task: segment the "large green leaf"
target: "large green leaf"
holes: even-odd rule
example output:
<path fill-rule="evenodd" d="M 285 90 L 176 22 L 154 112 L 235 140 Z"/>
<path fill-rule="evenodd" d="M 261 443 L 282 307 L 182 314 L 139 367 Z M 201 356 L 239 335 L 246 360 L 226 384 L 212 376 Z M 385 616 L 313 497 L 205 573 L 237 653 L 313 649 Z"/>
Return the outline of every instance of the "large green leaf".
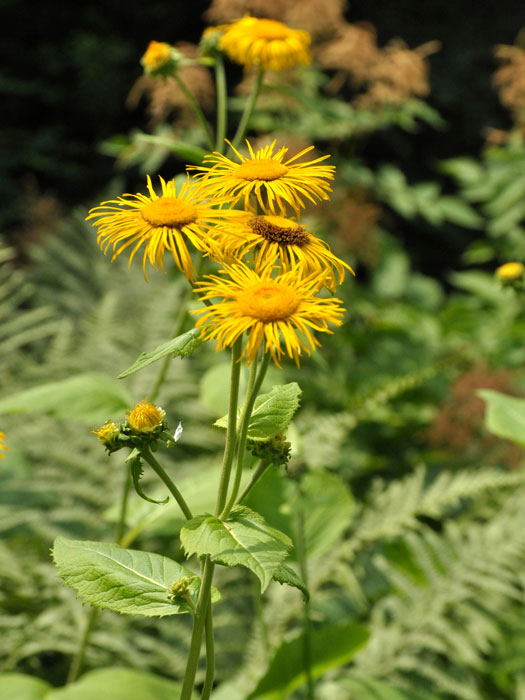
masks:
<path fill-rule="evenodd" d="M 133 399 L 122 385 L 111 377 L 94 373 L 84 373 L 59 381 L 38 386 L 4 398 L 0 402 L 0 414 L 4 414 L 24 412 L 33 413 L 47 413 L 60 418 L 71 418 L 90 424 L 101 422 L 109 418 L 123 417 L 124 410 L 133 404 Z"/>
<path fill-rule="evenodd" d="M 267 441 L 279 434 L 285 432 L 299 405 L 299 399 L 302 392 L 298 384 L 294 382 L 285 385 L 274 386 L 269 393 L 261 395 L 256 399 L 249 424 L 248 433 L 248 438 L 255 441 Z M 224 416 L 215 422 L 217 427 L 227 428 L 228 416 Z"/>
<path fill-rule="evenodd" d="M 485 424 L 488 430 L 501 437 L 506 438 L 523 445 L 525 444 L 525 399 L 509 396 L 490 389 L 484 389 L 477 392 L 487 403 L 487 409 L 485 419 Z"/>
<path fill-rule="evenodd" d="M 61 576 L 67 584 L 79 592 L 79 596 L 86 602 L 95 606 L 125 614 L 151 616 L 163 616 L 190 612 L 191 608 L 187 601 L 180 597 L 170 600 L 169 595 L 170 588 L 175 581 L 184 577 L 194 577 L 189 590 L 192 601 L 196 602 L 200 585 L 200 579 L 187 569 L 171 559 L 155 554 L 122 548 L 115 544 L 108 543 L 70 540 L 60 537 L 55 540 L 53 551 L 53 558 Z M 215 601 L 221 597 L 215 589 L 211 599 Z"/>
<path fill-rule="evenodd" d="M 310 641 L 311 645 L 310 655 L 312 678 L 317 679 L 329 670 L 339 667 L 347 663 L 367 642 L 369 635 L 367 628 L 357 623 L 352 623 L 342 626 L 326 625 L 312 632 Z M 303 635 L 284 643 L 276 652 L 265 675 L 259 682 L 254 691 L 248 696 L 247 700 L 284 700 L 289 697 L 292 692 L 306 682 L 306 675 L 304 659 L 305 640 Z"/>
<path fill-rule="evenodd" d="M 292 543 L 288 536 L 269 526 L 259 514 L 243 506 L 235 506 L 224 522 L 212 515 L 204 514 L 196 517 L 186 523 L 180 533 L 181 542 L 188 556 L 194 553 L 198 555 L 211 554 L 211 560 L 230 567 L 242 566 L 250 569 L 260 580 L 262 593 L 266 589 L 272 578 L 287 556 Z"/>
<path fill-rule="evenodd" d="M 0 698 L 5 698 L 5 700 L 48 700 L 51 686 L 42 679 L 19 673 L 5 673 L 0 675 Z"/>
<path fill-rule="evenodd" d="M 306 548 L 309 557 L 319 556 L 328 551 L 337 541 L 349 524 L 354 510 L 354 500 L 346 485 L 338 475 L 318 470 L 307 473 L 301 480 L 301 507 L 304 513 Z M 297 514 L 299 496 L 295 484 L 280 471 L 268 470 L 252 490 L 243 503 L 261 514 L 269 524 L 288 534 L 296 542 Z"/>
<path fill-rule="evenodd" d="M 160 345 L 150 353 L 145 352 L 141 353 L 135 362 L 127 369 L 119 375 L 119 379 L 126 377 L 163 358 L 169 355 L 182 358 L 193 353 L 195 349 L 201 345 L 203 341 L 199 336 L 201 331 L 194 328 L 175 338 Z"/>
<path fill-rule="evenodd" d="M 283 564 L 275 571 L 272 577 L 274 581 L 299 589 L 303 594 L 306 603 L 310 597 L 309 592 L 304 583 L 297 573 L 287 565 Z"/>
<path fill-rule="evenodd" d="M 180 685 L 173 681 L 142 671 L 120 668 L 107 668 L 88 672 L 78 681 L 64 688 L 55 689 L 45 696 L 45 700 L 107 700 L 173 700 L 179 697 L 180 691 Z M 17 696 L 4 696 L 8 698 L 19 700 Z"/>

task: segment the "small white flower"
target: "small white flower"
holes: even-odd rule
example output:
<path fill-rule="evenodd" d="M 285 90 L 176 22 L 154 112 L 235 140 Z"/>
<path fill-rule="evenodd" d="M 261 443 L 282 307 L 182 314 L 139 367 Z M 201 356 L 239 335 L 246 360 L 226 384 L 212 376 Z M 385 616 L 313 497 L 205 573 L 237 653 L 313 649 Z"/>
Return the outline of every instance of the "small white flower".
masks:
<path fill-rule="evenodd" d="M 173 438 L 176 443 L 180 438 L 182 434 L 183 430 L 183 427 L 181 422 L 180 421 L 175 431 Z"/>

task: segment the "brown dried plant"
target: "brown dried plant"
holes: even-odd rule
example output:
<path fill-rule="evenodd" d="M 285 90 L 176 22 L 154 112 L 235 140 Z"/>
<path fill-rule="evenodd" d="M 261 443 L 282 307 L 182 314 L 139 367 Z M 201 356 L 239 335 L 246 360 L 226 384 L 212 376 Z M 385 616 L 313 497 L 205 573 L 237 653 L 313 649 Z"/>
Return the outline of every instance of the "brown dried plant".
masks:
<path fill-rule="evenodd" d="M 495 48 L 494 55 L 502 63 L 493 75 L 493 82 L 497 86 L 500 101 L 511 113 L 517 129 L 525 130 L 525 50 L 519 46 L 500 45 Z"/>

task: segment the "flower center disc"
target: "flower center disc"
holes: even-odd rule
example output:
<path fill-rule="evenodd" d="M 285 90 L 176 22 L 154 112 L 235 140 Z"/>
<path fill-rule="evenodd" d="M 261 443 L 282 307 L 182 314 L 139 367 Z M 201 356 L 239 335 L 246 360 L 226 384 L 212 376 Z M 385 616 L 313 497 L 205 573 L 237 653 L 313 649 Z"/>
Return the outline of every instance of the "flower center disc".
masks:
<path fill-rule="evenodd" d="M 288 168 L 280 163 L 270 159 L 253 159 L 255 160 L 246 161 L 239 165 L 232 175 L 238 179 L 253 181 L 255 180 L 270 181 L 278 179 L 288 172 Z"/>
<path fill-rule="evenodd" d="M 142 217 L 153 226 L 158 227 L 164 226 L 168 227 L 179 228 L 194 222 L 197 220 L 197 211 L 194 205 L 174 197 L 162 197 L 144 206 L 141 211 Z"/>
<path fill-rule="evenodd" d="M 271 280 L 268 280 L 249 287 L 238 297 L 238 301 L 241 312 L 245 315 L 264 322 L 268 322 L 288 319 L 298 308 L 300 301 L 295 290 L 292 288 L 278 284 Z"/>
<path fill-rule="evenodd" d="M 248 224 L 254 233 L 271 242 L 275 242 L 282 246 L 291 245 L 302 246 L 308 243 L 310 239 L 307 230 L 295 222 L 280 216 L 255 216 L 249 220 Z"/>
<path fill-rule="evenodd" d="M 273 40 L 284 40 L 289 37 L 290 32 L 288 28 L 280 22 L 266 19 L 259 19 L 256 26 L 252 31 L 255 36 L 260 39 Z"/>

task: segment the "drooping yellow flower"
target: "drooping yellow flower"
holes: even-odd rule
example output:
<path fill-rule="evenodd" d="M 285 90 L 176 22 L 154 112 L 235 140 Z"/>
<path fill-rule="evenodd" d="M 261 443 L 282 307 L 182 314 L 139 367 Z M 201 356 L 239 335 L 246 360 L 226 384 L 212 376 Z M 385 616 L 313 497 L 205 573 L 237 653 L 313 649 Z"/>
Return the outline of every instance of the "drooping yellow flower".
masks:
<path fill-rule="evenodd" d="M 212 275 L 197 283 L 196 288 L 202 299 L 211 300 L 218 297 L 222 300 L 194 312 L 203 314 L 195 325 L 202 328 L 202 338 L 217 340 L 217 351 L 230 347 L 246 330 L 247 338 L 242 354 L 249 364 L 256 358 L 259 347 L 264 343 L 265 352 L 269 352 L 277 367 L 283 355 L 289 355 L 299 367 L 299 358 L 303 351 L 308 355 L 320 345 L 313 331 L 332 333 L 327 324 L 341 325 L 344 310 L 339 299 L 323 299 L 314 294 L 319 285 L 315 275 L 301 280 L 295 268 L 271 279 L 271 266 L 257 273 L 242 263 L 224 267 L 224 278 Z"/>
<path fill-rule="evenodd" d="M 127 413 L 127 421 L 131 429 L 138 434 L 147 434 L 161 427 L 166 414 L 163 409 L 148 402 L 146 398 L 141 402 L 136 404 L 132 410 Z"/>
<path fill-rule="evenodd" d="M 282 147 L 274 153 L 276 141 L 254 152 L 249 140 L 246 141 L 250 157 L 246 158 L 227 141 L 240 161 L 238 163 L 217 152 L 204 157 L 205 166 L 191 166 L 187 169 L 198 171 L 205 191 L 212 197 L 230 197 L 236 202 L 244 197 L 244 209 L 254 212 L 254 204 L 249 198 L 253 194 L 262 211 L 266 214 L 286 216 L 287 205 L 298 215 L 301 208 L 305 207 L 307 199 L 313 203 L 320 200 L 328 200 L 331 188 L 327 180 L 334 180 L 335 166 L 319 164 L 331 156 L 328 155 L 306 162 L 294 162 L 314 148 L 312 145 L 285 161 L 288 148 Z"/>
<path fill-rule="evenodd" d="M 4 458 L 7 456 L 6 455 L 2 453 L 5 452 L 9 450 L 9 449 L 4 443 L 4 433 L 0 431 L 0 459 Z"/>
<path fill-rule="evenodd" d="M 511 282 L 516 281 L 524 277 L 525 271 L 525 265 L 519 262 L 508 262 L 497 268 L 495 272 L 496 277 L 502 282 Z"/>
<path fill-rule="evenodd" d="M 144 244 L 143 272 L 146 279 L 146 264 L 148 260 L 152 266 L 164 270 L 163 259 L 166 251 L 171 252 L 176 265 L 189 280 L 193 280 L 195 272 L 188 248 L 188 242 L 199 251 L 206 254 L 211 250 L 206 230 L 210 226 L 239 215 L 239 211 L 212 207 L 209 198 L 199 185 L 186 180 L 177 194 L 174 181 L 167 182 L 160 176 L 162 194 L 157 196 L 148 175 L 147 184 L 149 196 L 141 194 L 125 194 L 116 200 L 107 201 L 90 210 L 87 220 L 96 219 L 93 225 L 98 228 L 97 242 L 105 254 L 111 246 L 112 252 L 111 263 L 125 250 L 132 246 L 129 264 L 138 251 Z M 213 205 L 224 205 L 224 200 L 214 199 Z"/>
<path fill-rule="evenodd" d="M 309 52 L 311 38 L 307 31 L 293 29 L 278 21 L 269 19 L 263 19 L 247 16 L 223 27 L 218 27 L 225 30 L 219 42 L 220 47 L 231 59 L 247 68 L 258 67 L 264 70 L 268 69 L 277 71 L 300 64 L 307 65 L 312 61 Z"/>
<path fill-rule="evenodd" d="M 99 428 L 94 428 L 91 432 L 97 436 L 99 442 L 107 448 L 110 449 L 115 446 L 120 435 L 120 430 L 118 425 L 112 421 L 107 421 L 104 425 Z"/>
<path fill-rule="evenodd" d="M 145 70 L 145 71 L 149 73 L 157 71 L 164 66 L 169 63 L 172 56 L 172 47 L 165 42 L 151 41 L 149 44 L 145 53 L 141 59 L 141 63 Z"/>
<path fill-rule="evenodd" d="M 343 281 L 345 276 L 345 268 L 353 273 L 352 268 L 333 254 L 327 244 L 298 222 L 284 217 L 271 215 L 248 215 L 225 226 L 221 224 L 211 231 L 211 235 L 215 238 L 223 253 L 223 257 L 228 261 L 237 260 L 249 255 L 256 271 L 264 268 L 276 262 L 280 273 L 295 268 L 300 270 L 302 276 L 316 275 L 320 285 L 332 290 Z"/>

